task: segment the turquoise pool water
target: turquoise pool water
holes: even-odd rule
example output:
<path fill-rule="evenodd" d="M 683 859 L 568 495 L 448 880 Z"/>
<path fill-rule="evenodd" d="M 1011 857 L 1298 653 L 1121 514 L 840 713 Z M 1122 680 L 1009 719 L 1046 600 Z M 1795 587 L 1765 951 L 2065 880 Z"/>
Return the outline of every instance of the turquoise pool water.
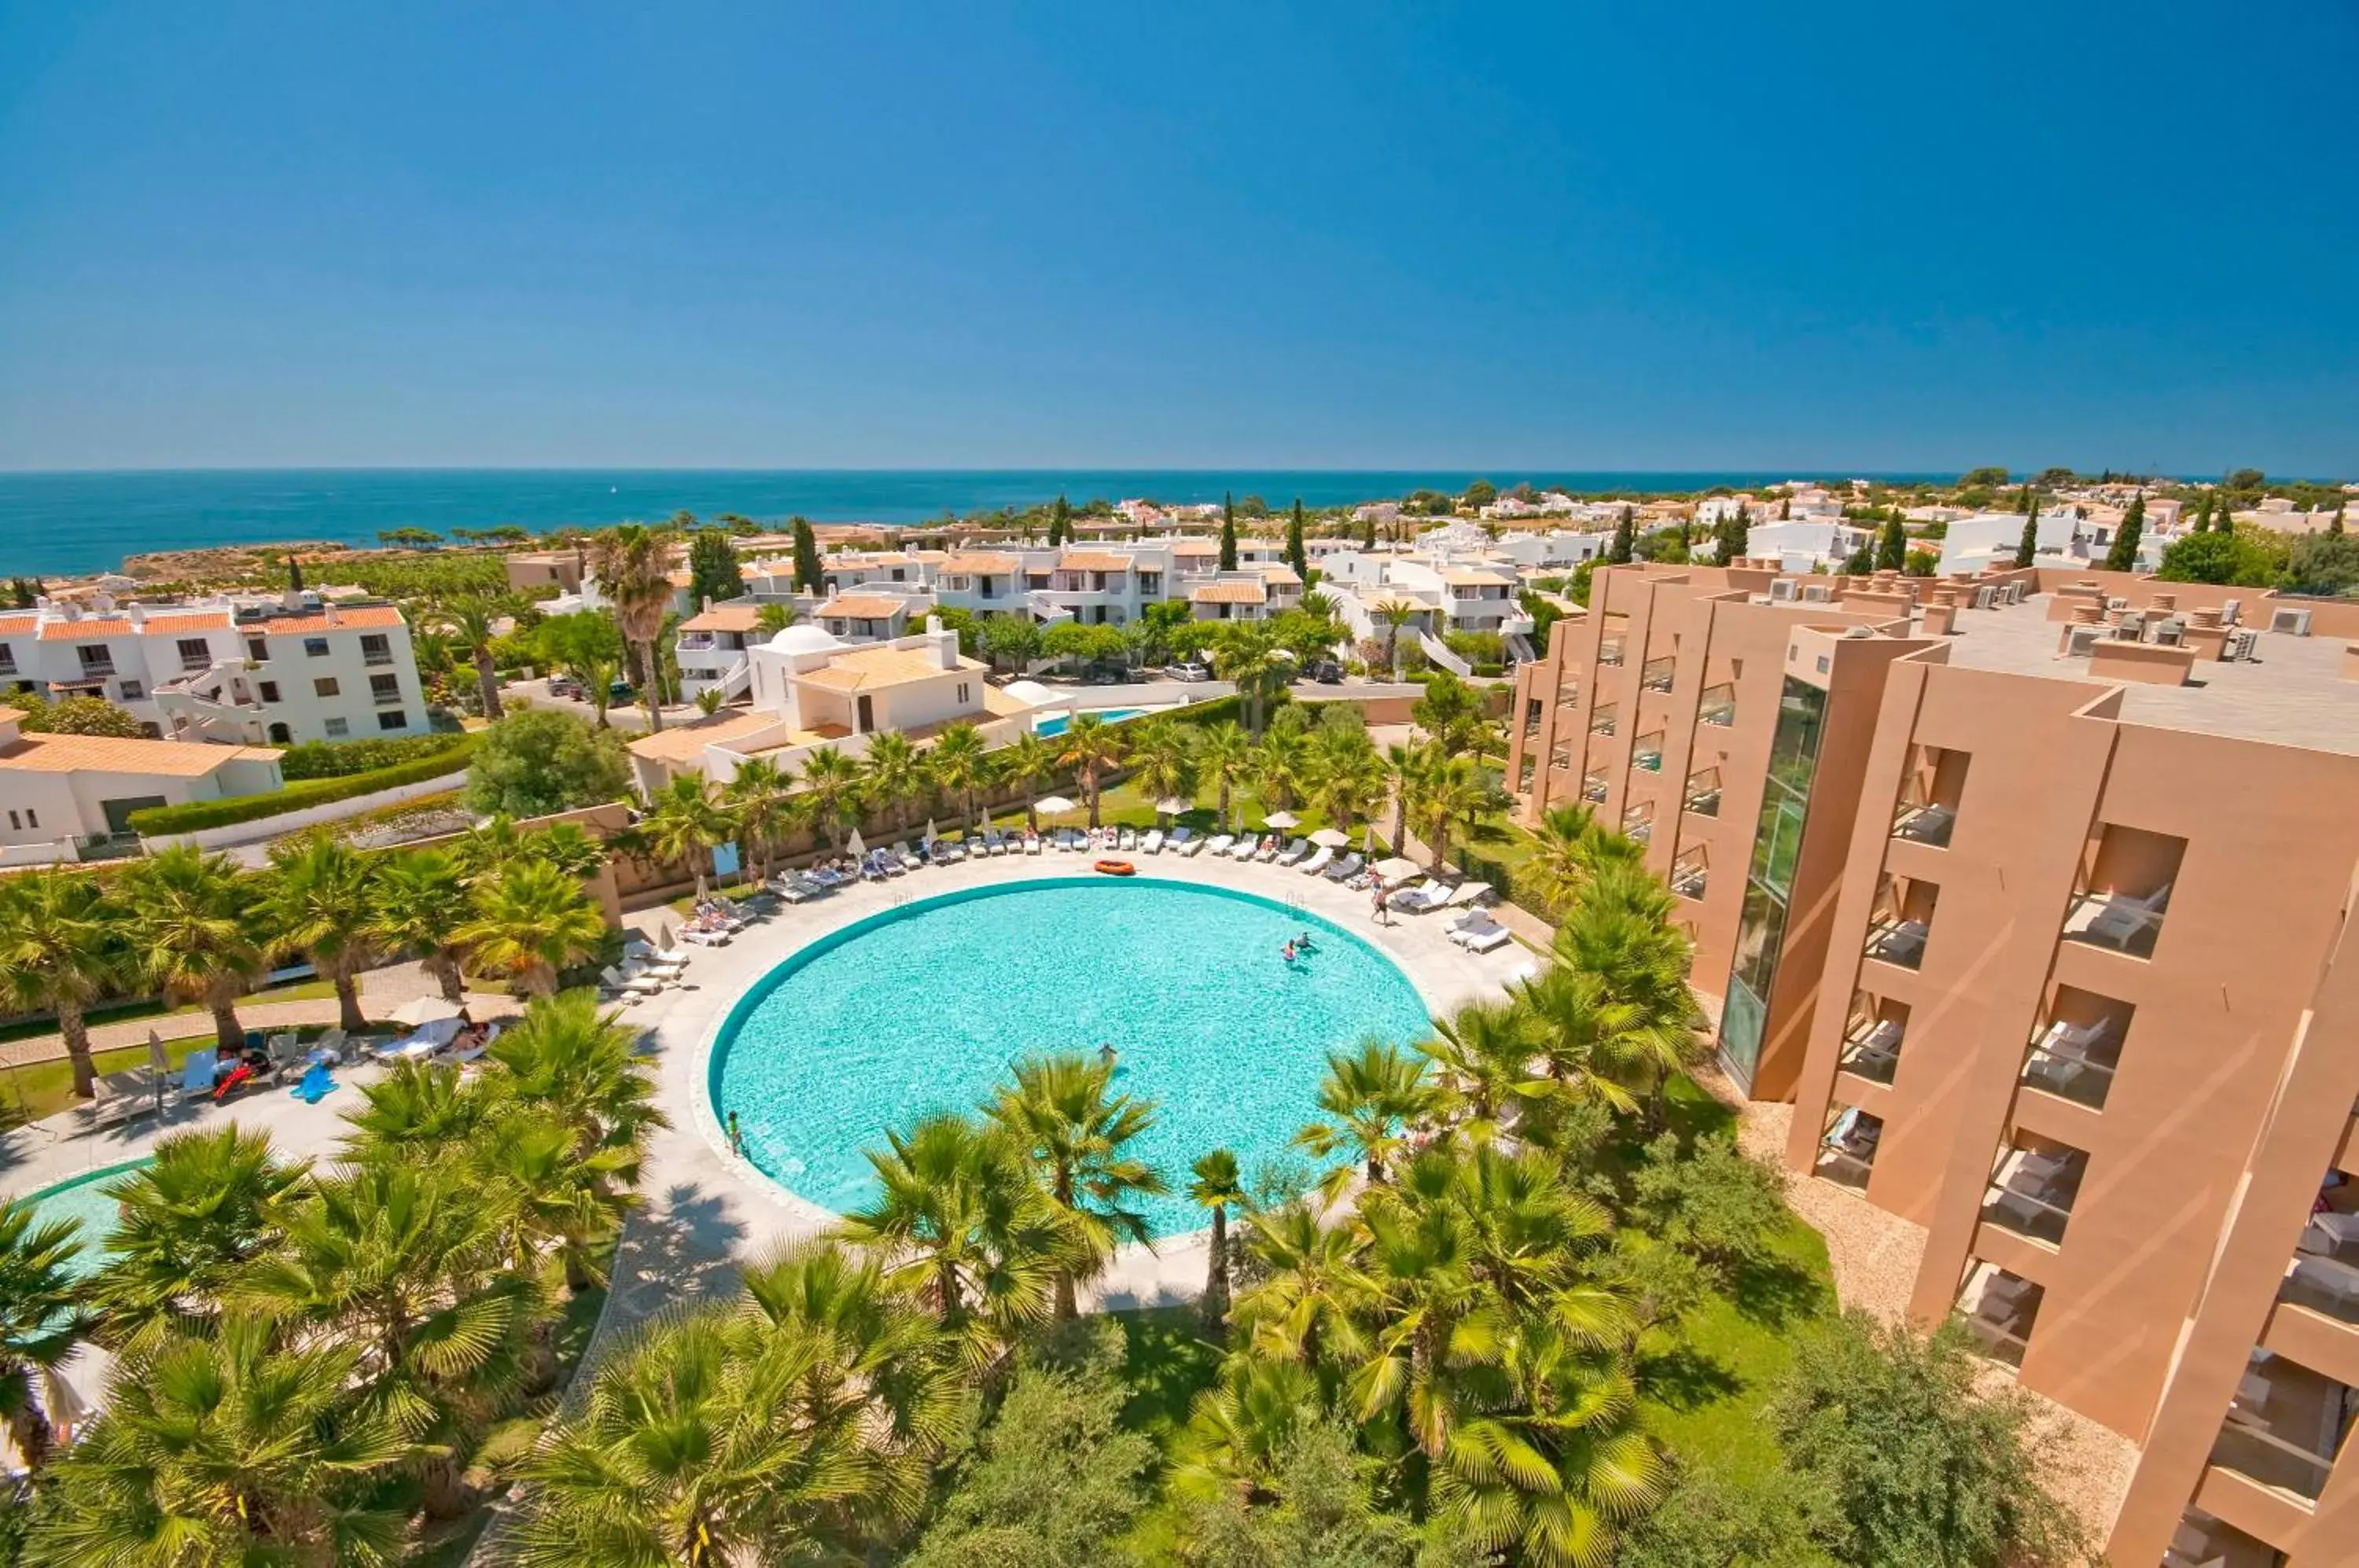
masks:
<path fill-rule="evenodd" d="M 1043 736 L 1053 736 L 1060 735 L 1069 727 L 1069 716 L 1061 713 L 1036 720 L 1035 724 L 1036 733 Z M 1147 711 L 1139 708 L 1082 710 L 1110 724 L 1116 723 L 1135 717 Z"/>
<path fill-rule="evenodd" d="M 1371 1035 L 1407 1044 L 1427 1029 L 1427 1010 L 1406 976 L 1373 947 L 1313 915 L 1234 891 L 1142 878 L 1074 877 L 972 889 L 872 916 L 796 953 L 744 996 L 722 1027 L 708 1084 L 721 1120 L 737 1111 L 749 1159 L 797 1194 L 838 1213 L 864 1203 L 876 1189 L 863 1151 L 930 1111 L 974 1109 L 1019 1055 L 1040 1051 L 1094 1051 L 1109 1041 L 1121 1052 L 1116 1087 L 1159 1102 L 1157 1123 L 1135 1146 L 1174 1191 L 1144 1205 L 1158 1235 L 1202 1228 L 1202 1212 L 1184 1197 L 1190 1164 L 1216 1146 L 1233 1149 L 1249 1181 L 1310 1119 L 1327 1053 Z M 1286 940 L 1309 929 L 1318 950 L 1291 966 L 1280 955 Z"/>
<path fill-rule="evenodd" d="M 76 1279 L 95 1273 L 104 1261 L 103 1241 L 115 1228 L 119 1208 L 114 1200 L 104 1194 L 103 1189 L 117 1178 L 149 1163 L 144 1160 L 114 1164 L 51 1186 L 29 1195 L 40 1224 L 64 1219 L 77 1222 L 81 1228 L 81 1249 L 68 1267 Z"/>

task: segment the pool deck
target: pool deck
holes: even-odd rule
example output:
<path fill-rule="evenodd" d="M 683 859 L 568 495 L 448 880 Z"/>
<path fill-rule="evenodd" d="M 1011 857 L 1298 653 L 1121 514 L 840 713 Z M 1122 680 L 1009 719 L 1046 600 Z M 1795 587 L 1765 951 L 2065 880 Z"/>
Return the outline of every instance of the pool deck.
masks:
<path fill-rule="evenodd" d="M 885 883 L 863 883 L 756 922 L 724 947 L 696 949 L 684 984 L 622 1010 L 624 1020 L 647 1031 L 658 1067 L 658 1103 L 674 1125 L 656 1134 L 642 1184 L 647 1205 L 629 1225 L 618 1252 L 608 1305 L 595 1339 L 601 1354 L 630 1325 L 684 1301 L 733 1290 L 739 1265 L 826 1230 L 836 1216 L 793 1195 L 730 1151 L 706 1091 L 709 1061 L 726 1014 L 755 983 L 802 945 L 866 917 L 945 892 L 1087 875 L 1092 854 L 1049 851 L 922 868 Z M 1166 855 L 1129 856 L 1147 877 L 1248 892 L 1316 914 L 1368 942 L 1404 972 L 1433 1014 L 1500 991 L 1539 961 L 1515 942 L 1486 955 L 1472 955 L 1446 941 L 1443 915 L 1397 915 L 1376 925 L 1368 894 L 1271 865 Z M 66 1115 L 0 1136 L 0 1196 L 23 1196 L 73 1177 L 147 1155 L 163 1135 L 231 1121 L 268 1133 L 285 1158 L 330 1158 L 345 1134 L 343 1114 L 363 1103 L 352 1087 L 384 1071 L 368 1065 L 338 1072 L 339 1089 L 315 1106 L 283 1090 L 265 1090 L 229 1107 L 171 1104 L 164 1115 L 85 1137 Z M 1199 1232 L 1147 1247 L 1126 1246 L 1092 1293 L 1094 1305 L 1116 1309 L 1193 1300 L 1206 1276 L 1206 1235 Z M 651 935 L 669 912 L 656 909 L 625 920 Z M 98 1366 L 73 1378 L 96 1394 Z"/>

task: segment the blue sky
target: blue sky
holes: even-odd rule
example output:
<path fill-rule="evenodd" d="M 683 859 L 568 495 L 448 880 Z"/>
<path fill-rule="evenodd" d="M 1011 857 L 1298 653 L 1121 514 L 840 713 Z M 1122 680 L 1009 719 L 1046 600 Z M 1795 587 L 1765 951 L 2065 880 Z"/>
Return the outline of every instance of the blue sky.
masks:
<path fill-rule="evenodd" d="M 2359 474 L 2359 151 L 2345 86 L 2359 76 L 2359 9 L 2335 0 L 2253 5 L 1232 5 L 403 4 L 100 4 L 0 5 L 0 468 L 288 464 L 1065 465 L 1937 469 L 1997 463 Z"/>

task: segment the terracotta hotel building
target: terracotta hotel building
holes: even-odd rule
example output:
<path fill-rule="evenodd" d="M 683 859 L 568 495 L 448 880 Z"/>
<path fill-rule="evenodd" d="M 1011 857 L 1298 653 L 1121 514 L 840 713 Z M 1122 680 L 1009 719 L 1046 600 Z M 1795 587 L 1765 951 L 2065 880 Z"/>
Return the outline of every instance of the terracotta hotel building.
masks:
<path fill-rule="evenodd" d="M 1694 938 L 1696 987 L 1716 997 L 1723 1062 L 1754 1097 L 1795 1105 L 1787 1162 L 1800 1179 L 1841 1183 L 1925 1231 L 1911 1310 L 1926 1322 L 1957 1313 L 2023 1385 L 2129 1438 L 2139 1459 L 2108 1546 L 2117 1568 L 2359 1564 L 2359 942 L 2351 925 L 2359 859 L 2359 606 L 2103 572 L 2001 571 L 1969 581 L 1798 577 L 1745 566 L 1601 568 L 1586 615 L 1558 623 L 1547 656 L 1518 673 L 1508 776 L 1527 819 L 1576 800 L 1647 844 Z"/>

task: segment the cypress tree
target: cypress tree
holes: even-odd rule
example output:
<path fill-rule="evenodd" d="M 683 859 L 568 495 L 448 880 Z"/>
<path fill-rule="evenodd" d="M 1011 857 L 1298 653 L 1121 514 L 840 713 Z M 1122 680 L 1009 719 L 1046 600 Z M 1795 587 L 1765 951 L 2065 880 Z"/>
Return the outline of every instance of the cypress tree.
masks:
<path fill-rule="evenodd" d="M 1310 579 L 1305 539 L 1305 512 L 1300 499 L 1296 497 L 1290 516 L 1287 542 L 1287 557 L 1295 572 L 1307 583 Z"/>
<path fill-rule="evenodd" d="M 2038 513 L 2037 498 L 2031 501 L 2015 557 L 2014 565 L 2018 569 L 2030 568 L 2034 563 L 2037 554 Z"/>
<path fill-rule="evenodd" d="M 1896 507 L 1887 518 L 1879 539 L 1875 561 L 1876 570 L 1899 571 L 1905 567 L 1908 545 L 1904 523 L 1900 511 Z"/>
<path fill-rule="evenodd" d="M 1635 557 L 1635 515 L 1633 507 L 1625 504 L 1620 514 L 1606 557 L 1608 564 L 1622 564 L 1630 562 Z"/>
<path fill-rule="evenodd" d="M 1724 565 L 1733 563 L 1744 557 L 1748 545 L 1750 526 L 1749 506 L 1741 501 L 1735 513 L 1724 520 L 1719 533 L 1720 562 Z"/>
<path fill-rule="evenodd" d="M 1360 546 L 1364 550 L 1373 550 L 1376 535 L 1376 526 L 1375 514 L 1371 511 L 1364 515 L 1361 520 Z"/>
<path fill-rule="evenodd" d="M 2027 515 L 2032 512 L 2035 505 L 2032 495 L 2032 486 L 2027 481 L 2018 491 L 2014 510 L 2019 515 Z"/>
<path fill-rule="evenodd" d="M 1233 495 L 1225 491 L 1223 507 L 1223 521 L 1220 539 L 1219 570 L 1225 572 L 1236 571 L 1238 559 L 1234 508 Z"/>
<path fill-rule="evenodd" d="M 2135 496 L 2109 549 L 2104 564 L 2106 570 L 2121 572 L 2136 571 L 2144 517 L 2143 492 Z"/>
<path fill-rule="evenodd" d="M 794 581 L 798 592 L 814 593 L 820 591 L 822 574 L 821 557 L 811 526 L 807 519 L 798 516 L 790 519 L 794 553 Z"/>
<path fill-rule="evenodd" d="M 1071 529 L 1071 511 L 1067 497 L 1061 493 L 1057 498 L 1052 507 L 1048 543 L 1052 548 L 1061 548 L 1069 539 Z"/>
<path fill-rule="evenodd" d="M 1781 500 L 1778 517 L 1780 521 L 1790 520 L 1791 495 L 1789 492 Z"/>
<path fill-rule="evenodd" d="M 288 591 L 300 593 L 305 588 L 305 583 L 299 558 L 291 552 L 288 558 Z"/>
<path fill-rule="evenodd" d="M 2345 502 L 2340 501 L 2325 532 L 2331 536 L 2342 536 L 2345 530 Z"/>

